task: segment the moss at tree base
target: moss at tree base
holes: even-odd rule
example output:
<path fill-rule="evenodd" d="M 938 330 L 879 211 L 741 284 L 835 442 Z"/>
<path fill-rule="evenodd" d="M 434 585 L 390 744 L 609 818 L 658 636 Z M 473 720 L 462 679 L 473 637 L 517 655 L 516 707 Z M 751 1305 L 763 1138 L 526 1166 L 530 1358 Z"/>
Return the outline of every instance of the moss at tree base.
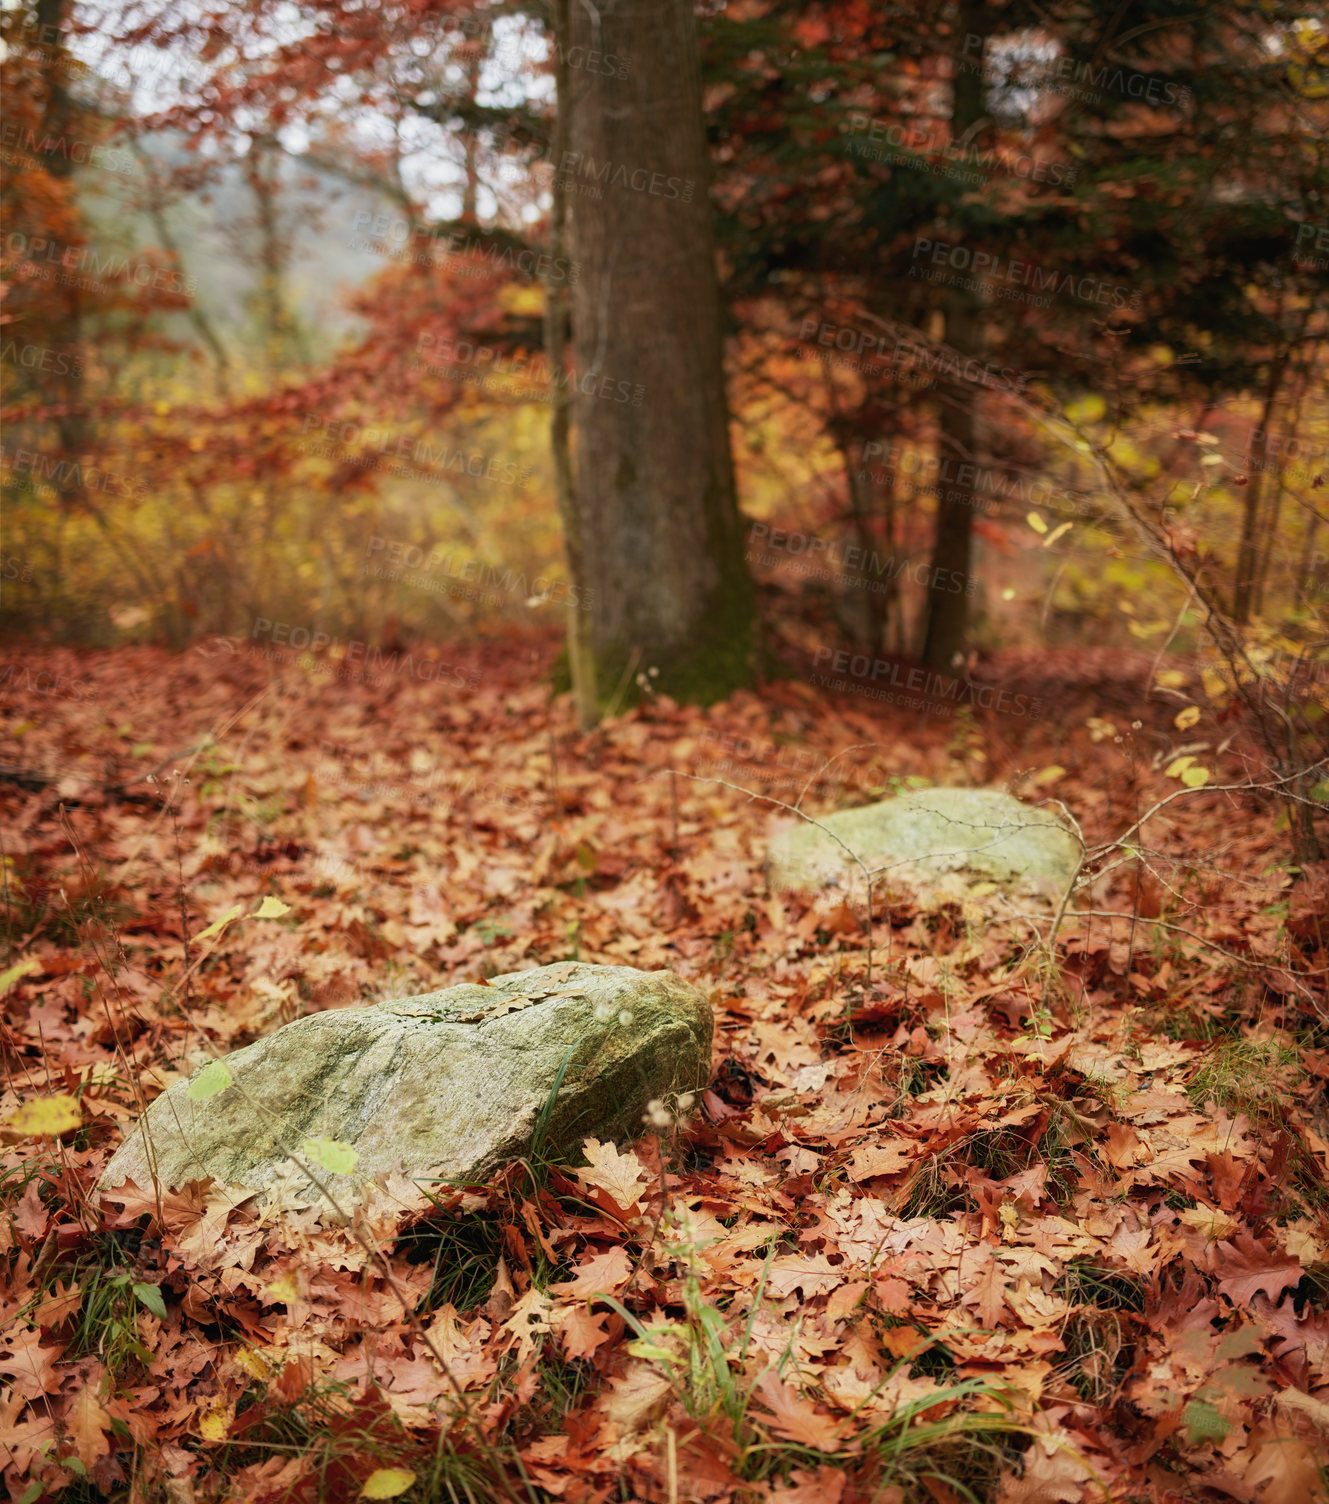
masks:
<path fill-rule="evenodd" d="M 729 614 L 739 620 L 712 628 L 684 648 L 618 647 L 596 655 L 597 708 L 601 715 L 620 714 L 657 695 L 666 695 L 681 704 L 709 705 L 725 699 L 738 690 L 752 687 L 759 679 L 779 676 L 783 667 L 767 647 L 756 615 L 743 619 L 737 610 Z M 566 641 L 550 670 L 550 680 L 555 694 L 569 693 L 573 689 L 569 653 Z"/>

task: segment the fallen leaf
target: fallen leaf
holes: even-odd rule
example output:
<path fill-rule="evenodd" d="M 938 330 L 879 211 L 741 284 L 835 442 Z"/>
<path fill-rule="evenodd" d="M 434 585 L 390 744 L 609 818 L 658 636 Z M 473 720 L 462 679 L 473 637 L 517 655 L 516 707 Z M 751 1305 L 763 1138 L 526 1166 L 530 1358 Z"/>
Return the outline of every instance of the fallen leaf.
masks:
<path fill-rule="evenodd" d="M 646 1170 L 632 1150 L 621 1154 L 614 1145 L 588 1138 L 583 1141 L 583 1151 L 589 1163 L 586 1168 L 574 1171 L 575 1178 L 586 1188 L 603 1190 L 621 1211 L 628 1212 L 638 1204 L 646 1189 Z"/>
<path fill-rule="evenodd" d="M 414 1485 L 417 1475 L 412 1471 L 400 1468 L 391 1467 L 375 1469 L 366 1480 L 361 1490 L 360 1497 L 373 1500 L 396 1498 L 407 1491 Z"/>
<path fill-rule="evenodd" d="M 1257 1294 L 1264 1293 L 1275 1305 L 1285 1289 L 1300 1282 L 1304 1272 L 1299 1261 L 1285 1254 L 1274 1252 L 1258 1242 L 1248 1233 L 1242 1233 L 1234 1241 L 1219 1243 L 1215 1258 L 1218 1291 L 1235 1305 L 1249 1307 Z"/>
<path fill-rule="evenodd" d="M 110 1432 L 112 1425 L 111 1418 L 101 1404 L 93 1386 L 86 1383 L 77 1391 L 64 1417 L 80 1461 L 86 1469 L 91 1469 L 97 1459 L 110 1453 L 110 1444 L 105 1433 Z"/>
<path fill-rule="evenodd" d="M 762 1406 L 771 1413 L 766 1425 L 776 1435 L 785 1440 L 824 1451 L 837 1451 L 841 1443 L 841 1426 L 829 1413 L 802 1397 L 772 1369 L 768 1369 L 757 1382 L 753 1392 Z"/>

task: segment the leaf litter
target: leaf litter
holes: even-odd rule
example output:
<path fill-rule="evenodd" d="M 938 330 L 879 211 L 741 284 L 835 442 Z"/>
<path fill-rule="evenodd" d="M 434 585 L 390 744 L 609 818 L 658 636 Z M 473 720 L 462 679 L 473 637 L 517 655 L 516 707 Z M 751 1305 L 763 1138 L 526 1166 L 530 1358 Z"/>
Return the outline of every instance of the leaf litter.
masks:
<path fill-rule="evenodd" d="M 1329 1454 L 1329 1165 L 1322 929 L 1301 914 L 1273 820 L 1205 788 L 1149 825 L 1153 861 L 1104 875 L 1048 954 L 1020 914 L 921 910 L 893 891 L 875 912 L 870 967 L 862 914 L 763 888 L 770 806 L 716 781 L 820 812 L 885 796 L 910 781 L 1004 784 L 1032 798 L 1046 768 L 1092 839 L 1109 839 L 1168 791 L 1158 756 L 1128 761 L 1093 731 L 1093 703 L 1022 738 L 993 718 L 956 727 L 829 702 L 786 682 L 704 712 L 654 701 L 584 737 L 537 677 L 556 645 L 535 638 L 472 648 L 479 685 L 462 703 L 409 681 L 331 690 L 317 675 L 136 648 L 48 664 L 86 685 L 77 702 L 6 690 L 7 759 L 59 775 L 42 789 L 3 784 L 7 896 L 0 1424 L 9 1497 L 30 1500 L 88 1486 L 110 1497 L 274 1500 L 468 1496 L 567 1500 L 858 1501 L 1228 1499 L 1276 1504 L 1326 1497 L 1320 1460 Z M 133 1185 L 100 1199 L 92 1188 L 124 1129 L 168 1082 L 304 1013 L 415 994 L 562 960 L 670 968 L 706 989 L 717 1012 L 715 1072 L 694 1102 L 665 1104 L 634 1146 L 586 1140 L 578 1162 L 515 1166 L 490 1187 L 430 1188 L 384 1176 L 342 1222 L 300 1202 L 301 1172 L 261 1200 L 201 1181 L 166 1195 Z M 117 799 L 138 758 L 160 767 L 151 802 Z M 475 1021 L 540 999 L 497 995 Z M 113 685 L 134 676 L 132 710 L 117 709 Z"/>

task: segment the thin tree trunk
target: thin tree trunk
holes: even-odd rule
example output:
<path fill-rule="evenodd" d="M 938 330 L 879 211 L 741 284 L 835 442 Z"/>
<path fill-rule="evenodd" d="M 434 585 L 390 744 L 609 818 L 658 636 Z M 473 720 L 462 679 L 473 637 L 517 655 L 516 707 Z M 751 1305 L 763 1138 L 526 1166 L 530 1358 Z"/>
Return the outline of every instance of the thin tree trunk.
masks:
<path fill-rule="evenodd" d="M 461 214 L 461 220 L 466 223 L 476 223 L 478 219 L 479 151 L 478 133 L 473 129 L 467 131 L 464 141 L 464 170 L 465 176 Z M 473 43 L 467 63 L 467 78 L 468 102 L 475 104 L 479 85 L 482 60 L 488 39 L 488 28 L 484 29 L 481 39 Z"/>
<path fill-rule="evenodd" d="M 268 142 L 255 138 L 246 159 L 246 177 L 256 204 L 259 235 L 259 274 L 258 304 L 265 337 L 265 352 L 270 374 L 274 379 L 280 375 L 289 354 L 293 351 L 301 360 L 306 357 L 301 336 L 286 303 L 283 286 L 286 256 L 280 229 L 277 202 L 279 187 L 276 174 L 276 162 Z"/>
<path fill-rule="evenodd" d="M 1233 596 L 1232 619 L 1238 625 L 1245 625 L 1249 621 L 1254 596 L 1259 557 L 1259 534 L 1263 481 L 1268 452 L 1269 427 L 1273 420 L 1279 392 L 1288 363 L 1290 351 L 1284 350 L 1275 355 L 1271 362 L 1260 425 L 1252 445 L 1252 461 L 1248 485 L 1245 489 L 1245 505 Z"/>
<path fill-rule="evenodd" d="M 179 267 L 183 268 L 184 261 L 167 219 L 163 192 L 158 178 L 155 164 L 137 139 L 131 139 L 130 145 L 142 168 L 148 185 L 147 207 L 160 243 Z M 214 360 L 214 373 L 219 393 L 223 400 L 229 403 L 231 397 L 229 356 L 211 320 L 196 298 L 191 298 L 187 315 Z"/>
<path fill-rule="evenodd" d="M 824 362 L 823 369 L 830 419 L 830 430 L 841 457 L 851 514 L 858 543 L 866 561 L 875 553 L 875 540 L 872 533 L 870 510 L 851 450 L 852 441 L 842 416 L 830 362 Z M 857 622 L 861 632 L 859 644 L 875 653 L 882 650 L 887 609 L 886 598 L 871 590 L 873 579 L 865 563 L 864 584 L 855 588 L 861 589 L 863 597 L 861 611 L 850 611 L 851 618 Z M 898 570 L 892 572 L 890 583 L 894 583 Z"/>
<path fill-rule="evenodd" d="M 1263 612 L 1264 594 L 1280 523 L 1283 499 L 1286 492 L 1285 465 L 1280 463 L 1277 471 L 1275 493 L 1268 527 L 1263 530 L 1263 542 L 1257 567 L 1254 594 L 1254 610 L 1257 615 Z M 1298 381 L 1286 432 L 1294 437 L 1299 429 L 1306 386 L 1304 371 Z"/>
<path fill-rule="evenodd" d="M 549 248 L 551 271 L 545 286 L 545 351 L 550 370 L 551 446 L 557 504 L 563 528 L 569 572 L 576 588 L 569 593 L 566 628 L 569 671 L 579 724 L 583 732 L 592 729 L 598 718 L 594 655 L 591 650 L 588 613 L 584 593 L 589 588 L 574 487 L 570 432 L 571 400 L 567 384 L 557 376 L 567 370 L 567 330 L 571 313 L 571 289 L 567 271 L 566 196 L 557 165 L 567 147 L 570 122 L 575 106 L 565 46 L 555 50 L 556 114 L 551 147 L 554 163 Z M 553 0 L 555 31 L 559 38 L 567 36 L 569 0 Z"/>
<path fill-rule="evenodd" d="M 569 196 L 570 246 L 577 274 L 572 297 L 576 374 L 572 408 L 576 506 L 581 553 L 579 586 L 591 593 L 590 642 L 601 706 L 618 700 L 638 669 L 656 689 L 690 702 L 718 699 L 753 679 L 759 642 L 754 588 L 747 569 L 732 466 L 722 355 L 722 318 L 715 259 L 693 7 L 687 0 L 625 0 L 600 6 L 576 3 L 564 12 L 563 52 L 629 55 L 633 64 L 626 80 L 583 69 L 577 81 L 566 146 L 552 164 Z M 569 378 L 555 366 L 555 383 Z"/>

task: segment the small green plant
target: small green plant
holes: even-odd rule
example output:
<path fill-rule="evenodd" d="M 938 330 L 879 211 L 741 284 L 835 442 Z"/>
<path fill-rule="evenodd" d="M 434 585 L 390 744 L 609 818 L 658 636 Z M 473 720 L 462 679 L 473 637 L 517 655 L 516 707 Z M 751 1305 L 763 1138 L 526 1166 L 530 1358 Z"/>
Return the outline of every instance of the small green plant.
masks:
<path fill-rule="evenodd" d="M 241 770 L 242 764 L 230 761 L 219 745 L 211 744 L 199 752 L 193 764 L 193 777 L 198 781 L 200 798 L 212 798 L 226 792 L 226 781 L 232 774 Z"/>
<path fill-rule="evenodd" d="M 492 948 L 500 937 L 505 938 L 510 938 L 514 932 L 510 926 L 500 921 L 485 918 L 476 922 L 473 928 L 487 948 Z"/>
<path fill-rule="evenodd" d="M 135 1279 L 131 1272 L 114 1272 L 94 1266 L 82 1270 L 79 1277 L 82 1286 L 83 1300 L 68 1352 L 69 1357 L 98 1356 L 111 1374 L 120 1374 L 133 1360 L 149 1366 L 153 1356 L 138 1339 L 137 1317 L 141 1309 L 164 1321 L 167 1314 L 161 1289 L 157 1284 Z"/>

